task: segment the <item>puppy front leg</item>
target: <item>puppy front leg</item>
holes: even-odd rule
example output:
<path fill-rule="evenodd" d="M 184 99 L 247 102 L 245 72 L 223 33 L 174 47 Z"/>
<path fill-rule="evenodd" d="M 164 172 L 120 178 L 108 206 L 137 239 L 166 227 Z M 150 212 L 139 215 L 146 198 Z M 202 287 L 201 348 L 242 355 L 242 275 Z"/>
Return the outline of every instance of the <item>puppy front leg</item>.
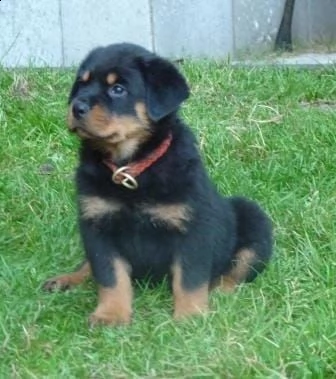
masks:
<path fill-rule="evenodd" d="M 180 319 L 189 316 L 206 312 L 208 308 L 209 281 L 204 273 L 203 268 L 180 259 L 176 259 L 172 267 L 172 285 L 174 300 L 174 319 Z"/>
<path fill-rule="evenodd" d="M 132 287 L 127 265 L 124 261 L 116 257 L 111 264 L 112 268 L 112 272 L 111 273 L 114 278 L 114 283 L 111 285 L 100 285 L 98 292 L 98 304 L 95 310 L 90 316 L 89 321 L 91 326 L 98 324 L 116 325 L 127 324 L 131 323 L 132 309 Z M 96 279 L 99 284 L 99 275 Z"/>
<path fill-rule="evenodd" d="M 132 299 L 133 297 L 129 266 L 122 258 L 117 255 L 112 242 L 103 238 L 103 236 L 98 234 L 94 227 L 82 224 L 82 233 L 83 241 L 87 256 L 91 266 L 93 276 L 99 287 L 98 292 L 98 304 L 95 310 L 90 316 L 89 321 L 92 326 L 98 324 L 117 325 L 130 323 L 132 314 Z"/>

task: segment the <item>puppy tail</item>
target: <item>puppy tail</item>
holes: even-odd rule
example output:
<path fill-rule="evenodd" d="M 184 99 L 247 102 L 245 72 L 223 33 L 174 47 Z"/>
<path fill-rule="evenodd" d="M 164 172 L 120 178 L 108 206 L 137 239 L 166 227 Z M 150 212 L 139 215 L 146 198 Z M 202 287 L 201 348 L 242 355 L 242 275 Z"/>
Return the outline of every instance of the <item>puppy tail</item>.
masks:
<path fill-rule="evenodd" d="M 233 259 L 233 267 L 231 273 L 237 282 L 250 281 L 254 280 L 256 276 L 264 270 L 266 264 L 271 258 L 273 250 L 273 240 L 271 220 L 261 208 L 254 202 L 242 197 L 233 197 L 229 199 L 236 215 L 236 224 L 237 242 Z"/>

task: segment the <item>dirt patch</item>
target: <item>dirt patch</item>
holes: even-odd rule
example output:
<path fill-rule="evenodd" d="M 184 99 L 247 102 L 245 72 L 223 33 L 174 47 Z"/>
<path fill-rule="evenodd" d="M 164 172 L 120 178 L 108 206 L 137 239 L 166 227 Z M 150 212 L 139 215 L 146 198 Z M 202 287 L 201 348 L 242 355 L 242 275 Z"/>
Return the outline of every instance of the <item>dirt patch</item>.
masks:
<path fill-rule="evenodd" d="M 300 102 L 300 106 L 305 109 L 319 109 L 319 110 L 328 112 L 329 111 L 335 111 L 336 109 L 336 101 L 322 100 L 316 100 L 312 102 L 306 102 L 304 101 Z"/>

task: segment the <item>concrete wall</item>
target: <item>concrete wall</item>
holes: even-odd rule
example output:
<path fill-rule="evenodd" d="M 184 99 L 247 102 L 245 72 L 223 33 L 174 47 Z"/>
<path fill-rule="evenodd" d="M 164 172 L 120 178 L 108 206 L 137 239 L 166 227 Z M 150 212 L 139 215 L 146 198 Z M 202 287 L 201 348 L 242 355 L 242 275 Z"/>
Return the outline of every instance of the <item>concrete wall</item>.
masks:
<path fill-rule="evenodd" d="M 151 34 L 150 9 L 148 0 L 118 1 L 112 0 L 60 0 L 62 16 L 63 42 L 63 64 L 70 65 L 78 61 L 78 57 L 82 58 L 89 50 L 98 44 L 105 45 L 115 42 L 131 41 L 135 43 L 140 44 L 147 48 L 152 48 Z"/>
<path fill-rule="evenodd" d="M 327 45 L 331 43 L 335 45 L 336 39 L 336 0 L 297 0 L 297 6 L 294 13 L 293 28 L 293 34 L 296 40 L 304 44 L 319 42 Z"/>
<path fill-rule="evenodd" d="M 232 52 L 233 48 L 232 27 L 233 29 L 232 8 L 232 0 L 211 0 L 207 1 L 183 0 L 155 0 L 152 2 L 153 18 L 153 31 L 155 47 L 156 51 L 166 56 L 170 56 L 179 57 L 187 55 L 198 56 L 222 56 Z"/>
<path fill-rule="evenodd" d="M 271 47 L 282 15 L 284 0 L 107 0 L 0 0 L 0 63 L 6 66 L 42 65 L 59 66 L 69 66 L 77 63 L 94 46 L 123 41 L 135 42 L 169 57 L 193 56 L 224 57 L 248 50 L 253 52 Z M 293 29 L 294 39 L 303 45 L 315 41 L 329 42 L 336 39 L 336 0 L 297 0 L 295 11 Z"/>
<path fill-rule="evenodd" d="M 275 38 L 281 21 L 285 0 L 233 0 L 234 6 L 234 30 L 235 52 L 246 51 L 264 50 L 273 47 Z M 292 34 L 294 43 L 300 46 L 308 46 L 317 43 L 328 44 L 336 42 L 336 0 L 296 0 L 294 11 Z"/>
<path fill-rule="evenodd" d="M 284 1 L 274 0 L 254 1 L 256 0 L 236 0 L 234 3 L 234 22 L 235 48 L 238 52 L 244 50 L 264 49 L 264 48 L 273 43 L 281 20 L 284 6 Z"/>
<path fill-rule="evenodd" d="M 58 66 L 63 63 L 62 56 L 62 31 L 59 12 L 59 4 L 58 0 L 49 0 L 46 7 L 46 0 L 2 0 L 0 3 L 0 62 L 4 65 L 12 66 L 29 64 L 30 60 L 39 65 L 47 64 Z"/>

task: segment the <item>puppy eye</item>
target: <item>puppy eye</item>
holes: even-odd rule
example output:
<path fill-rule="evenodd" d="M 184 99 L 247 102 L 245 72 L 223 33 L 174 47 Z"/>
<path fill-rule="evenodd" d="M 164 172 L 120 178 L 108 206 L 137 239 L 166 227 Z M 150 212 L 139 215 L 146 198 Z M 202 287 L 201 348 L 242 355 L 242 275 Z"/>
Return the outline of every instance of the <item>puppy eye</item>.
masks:
<path fill-rule="evenodd" d="M 127 90 L 121 85 L 119 84 L 115 84 L 114 86 L 108 89 L 108 93 L 110 97 L 122 97 L 126 95 L 127 94 Z"/>

